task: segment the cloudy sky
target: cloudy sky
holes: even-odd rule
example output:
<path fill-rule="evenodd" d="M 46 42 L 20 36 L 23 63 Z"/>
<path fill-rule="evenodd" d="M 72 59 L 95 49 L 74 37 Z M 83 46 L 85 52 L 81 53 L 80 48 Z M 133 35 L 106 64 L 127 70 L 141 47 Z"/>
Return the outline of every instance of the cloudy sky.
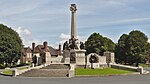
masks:
<path fill-rule="evenodd" d="M 31 42 L 35 42 L 39 44 L 43 42 L 44 41 L 48 41 L 51 46 L 57 47 L 58 44 L 61 43 L 69 38 L 70 38 L 70 13 L 69 8 L 71 3 L 73 3 L 77 4 L 78 8 L 77 15 L 77 30 L 78 38 L 83 41 L 85 41 L 88 37 L 88 36 L 94 32 L 100 33 L 102 35 L 108 37 L 114 41 L 115 42 L 117 42 L 120 36 L 124 33 L 128 33 L 133 30 L 139 30 L 143 32 L 150 38 L 150 0 L 0 0 L 0 23 L 4 24 L 12 28 L 17 31 L 22 39 L 25 46 L 31 46 Z"/>

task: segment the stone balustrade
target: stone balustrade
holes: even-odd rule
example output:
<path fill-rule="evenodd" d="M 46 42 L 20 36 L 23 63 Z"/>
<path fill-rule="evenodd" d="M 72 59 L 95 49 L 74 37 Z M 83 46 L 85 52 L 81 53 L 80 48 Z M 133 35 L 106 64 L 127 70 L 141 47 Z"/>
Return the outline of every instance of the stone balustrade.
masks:
<path fill-rule="evenodd" d="M 13 69 L 12 72 L 12 76 L 16 76 L 15 77 L 30 70 L 33 69 L 39 69 L 46 66 L 47 65 L 42 65 L 34 67 L 34 64 L 33 67 L 29 67 L 26 69 L 21 70 L 17 69 Z"/>
<path fill-rule="evenodd" d="M 110 67 L 118 69 L 129 70 L 139 72 L 140 74 L 144 74 L 144 72 L 143 67 L 139 66 L 140 67 L 127 66 L 128 65 L 115 64 L 111 64 L 110 62 Z"/>

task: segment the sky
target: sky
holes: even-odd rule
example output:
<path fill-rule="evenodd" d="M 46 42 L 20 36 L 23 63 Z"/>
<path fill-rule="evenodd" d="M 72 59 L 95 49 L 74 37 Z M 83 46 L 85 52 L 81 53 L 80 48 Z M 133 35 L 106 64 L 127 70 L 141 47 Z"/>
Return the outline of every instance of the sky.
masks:
<path fill-rule="evenodd" d="M 150 4 L 150 0 L 0 0 L 0 24 L 4 24 L 18 32 L 25 46 L 31 46 L 31 43 L 34 42 L 38 45 L 38 44 L 42 44 L 42 42 L 46 41 L 48 42 L 50 46 L 57 48 L 59 43 L 60 44 L 64 44 L 62 43 L 70 38 L 71 22 L 71 13 L 69 9 L 71 3 L 72 4 L 76 4 L 77 6 L 76 20 L 77 30 L 78 39 L 82 41 L 86 41 L 89 36 L 93 33 L 95 32 L 99 33 L 105 37 L 106 37 L 110 38 L 113 42 L 117 43 L 117 42 L 119 38 L 123 33 L 127 34 L 133 30 L 139 30 L 145 33 L 148 37 L 150 40 Z"/>

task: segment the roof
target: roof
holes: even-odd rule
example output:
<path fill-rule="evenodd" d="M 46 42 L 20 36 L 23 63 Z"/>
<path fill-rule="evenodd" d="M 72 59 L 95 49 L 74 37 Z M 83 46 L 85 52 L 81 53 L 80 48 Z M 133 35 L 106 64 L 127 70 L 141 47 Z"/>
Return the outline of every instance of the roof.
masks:
<path fill-rule="evenodd" d="M 26 47 L 23 49 L 23 53 L 32 53 L 32 51 L 30 47 Z"/>
<path fill-rule="evenodd" d="M 23 51 L 23 55 L 27 55 L 27 53 L 32 53 L 32 51 L 30 47 L 25 47 L 24 49 L 23 47 L 22 53 Z"/>
<path fill-rule="evenodd" d="M 58 55 L 59 50 L 55 49 L 50 46 L 48 46 L 50 50 L 51 55 L 56 56 Z"/>
<path fill-rule="evenodd" d="M 55 49 L 50 46 L 48 46 L 45 50 L 43 45 L 37 45 L 35 48 L 34 52 L 36 53 L 49 52 L 51 52 L 49 53 L 53 56 L 58 56 L 58 49 Z"/>

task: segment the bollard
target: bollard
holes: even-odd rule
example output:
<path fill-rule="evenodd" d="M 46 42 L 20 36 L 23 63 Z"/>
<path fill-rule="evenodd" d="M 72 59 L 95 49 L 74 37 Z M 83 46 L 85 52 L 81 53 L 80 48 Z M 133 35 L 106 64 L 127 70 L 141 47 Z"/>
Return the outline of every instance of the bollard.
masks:
<path fill-rule="evenodd" d="M 75 69 L 75 65 L 74 64 L 70 64 L 69 77 L 70 78 L 75 76 L 75 71 L 74 73 Z"/>
<path fill-rule="evenodd" d="M 74 70 L 69 70 L 69 78 L 70 78 L 74 77 L 74 73 L 75 75 Z"/>
<path fill-rule="evenodd" d="M 34 67 L 34 63 L 32 63 L 32 67 Z"/>
<path fill-rule="evenodd" d="M 45 63 L 44 66 L 45 67 L 48 65 Z"/>
<path fill-rule="evenodd" d="M 12 76 L 17 77 L 15 76 L 19 75 L 17 69 L 13 69 L 15 70 L 12 70 Z"/>
<path fill-rule="evenodd" d="M 139 65 L 138 70 L 140 73 L 140 74 L 144 74 L 144 71 L 142 66 L 140 66 Z"/>

